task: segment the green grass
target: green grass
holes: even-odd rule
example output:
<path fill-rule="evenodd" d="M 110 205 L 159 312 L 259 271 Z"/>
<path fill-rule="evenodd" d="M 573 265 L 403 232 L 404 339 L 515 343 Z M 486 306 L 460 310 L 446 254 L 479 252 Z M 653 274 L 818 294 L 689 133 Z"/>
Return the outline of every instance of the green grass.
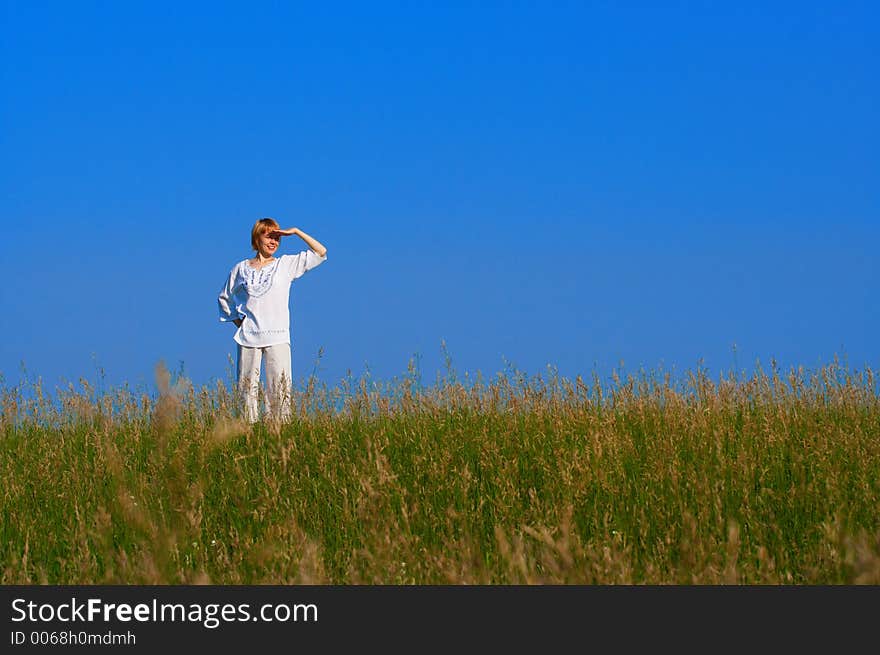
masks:
<path fill-rule="evenodd" d="M 119 388 L 99 395 L 85 383 L 46 397 L 40 388 L 3 387 L 0 432 L 0 583 L 292 584 L 297 583 L 388 584 L 560 583 L 565 584 L 880 584 L 880 404 L 872 371 L 853 373 L 835 364 L 814 372 L 795 371 L 711 380 L 700 369 L 677 381 L 659 372 L 628 376 L 604 388 L 596 381 L 528 378 L 516 373 L 466 385 L 451 378 L 425 389 L 406 378 L 390 389 L 364 380 L 333 389 L 313 385 L 294 395 L 295 419 L 283 425 L 269 421 L 250 428 L 233 418 L 231 393 L 224 385 L 196 390 L 160 369 L 158 399 Z"/>

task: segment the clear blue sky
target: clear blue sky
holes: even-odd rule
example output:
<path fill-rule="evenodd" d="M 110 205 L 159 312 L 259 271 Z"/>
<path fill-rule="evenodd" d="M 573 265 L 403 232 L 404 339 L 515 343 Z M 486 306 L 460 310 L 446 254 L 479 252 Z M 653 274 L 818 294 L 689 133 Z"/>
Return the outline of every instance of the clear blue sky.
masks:
<path fill-rule="evenodd" d="M 425 382 L 443 369 L 442 339 L 459 374 L 493 376 L 510 364 L 530 374 L 545 373 L 548 363 L 566 376 L 659 368 L 729 370 L 735 343 L 740 370 L 775 357 L 783 366 L 817 367 L 840 354 L 854 367 L 880 368 L 877 246 L 880 241 L 879 10 L 874 2 L 602 2 L 416 3 L 36 2 L 5 1 L 0 19 L 0 208 L 3 222 L 0 369 L 9 384 L 19 379 L 22 365 L 49 386 L 105 372 L 107 382 L 153 385 L 153 366 L 161 359 L 202 385 L 227 376 L 233 329 L 218 322 L 216 296 L 232 264 L 249 255 L 249 227 L 262 215 L 305 230 L 328 246 L 329 261 L 294 283 L 291 294 L 294 378 L 307 376 L 323 346 L 319 377 L 332 384 L 349 371 L 387 380 L 405 373 L 409 359 L 419 352 Z M 305 246 L 294 237 L 281 243 L 285 253 Z"/>

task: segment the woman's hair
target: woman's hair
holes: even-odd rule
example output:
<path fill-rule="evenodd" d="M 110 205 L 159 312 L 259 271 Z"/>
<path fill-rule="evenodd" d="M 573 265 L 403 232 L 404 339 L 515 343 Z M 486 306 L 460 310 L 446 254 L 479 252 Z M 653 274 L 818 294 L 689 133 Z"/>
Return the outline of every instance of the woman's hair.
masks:
<path fill-rule="evenodd" d="M 267 232 L 280 229 L 280 225 L 273 219 L 267 217 L 257 220 L 253 226 L 251 240 L 253 250 L 258 251 L 258 241 L 259 237 Z"/>

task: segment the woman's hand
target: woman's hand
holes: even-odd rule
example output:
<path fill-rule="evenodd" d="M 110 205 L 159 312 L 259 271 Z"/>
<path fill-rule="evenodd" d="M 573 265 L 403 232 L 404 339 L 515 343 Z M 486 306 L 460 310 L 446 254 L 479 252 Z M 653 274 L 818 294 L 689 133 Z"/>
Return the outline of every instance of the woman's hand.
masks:
<path fill-rule="evenodd" d="M 279 237 L 284 236 L 289 236 L 298 233 L 298 228 L 292 227 L 294 228 L 281 229 L 271 232 L 271 235 Z"/>

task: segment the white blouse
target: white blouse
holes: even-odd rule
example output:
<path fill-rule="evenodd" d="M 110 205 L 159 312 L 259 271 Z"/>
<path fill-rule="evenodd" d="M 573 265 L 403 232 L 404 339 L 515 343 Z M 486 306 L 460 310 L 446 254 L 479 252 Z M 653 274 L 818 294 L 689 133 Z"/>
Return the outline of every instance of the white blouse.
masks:
<path fill-rule="evenodd" d="M 237 319 L 243 320 L 233 337 L 237 344 L 247 347 L 263 347 L 290 342 L 290 313 L 288 309 L 290 286 L 292 282 L 327 259 L 326 254 L 322 257 L 311 250 L 306 250 L 294 255 L 284 255 L 259 269 L 253 268 L 247 259 L 237 263 L 232 269 L 228 278 L 219 295 L 218 300 L 221 322 L 230 322 Z"/>

